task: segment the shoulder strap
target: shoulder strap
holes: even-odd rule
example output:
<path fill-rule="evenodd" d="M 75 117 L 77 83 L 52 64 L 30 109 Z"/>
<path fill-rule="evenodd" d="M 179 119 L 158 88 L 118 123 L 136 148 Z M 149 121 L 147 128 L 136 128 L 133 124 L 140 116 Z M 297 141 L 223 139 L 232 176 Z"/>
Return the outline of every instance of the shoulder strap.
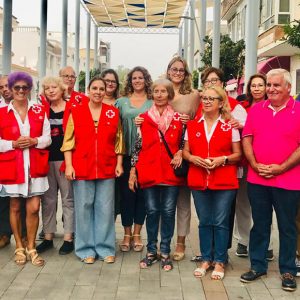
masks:
<path fill-rule="evenodd" d="M 173 155 L 167 143 L 163 134 L 161 130 L 158 129 L 159 132 L 162 139 L 163 143 L 170 158 L 173 159 Z"/>

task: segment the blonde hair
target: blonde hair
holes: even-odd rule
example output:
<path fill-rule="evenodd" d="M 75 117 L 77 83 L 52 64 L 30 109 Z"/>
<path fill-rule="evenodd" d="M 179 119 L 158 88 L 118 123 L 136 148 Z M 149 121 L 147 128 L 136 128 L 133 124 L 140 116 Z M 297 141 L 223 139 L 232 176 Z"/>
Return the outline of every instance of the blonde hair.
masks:
<path fill-rule="evenodd" d="M 227 95 L 225 91 L 222 87 L 216 86 L 210 86 L 204 90 L 203 92 L 210 90 L 212 90 L 216 92 L 220 98 L 220 103 L 221 101 L 223 102 L 223 106 L 219 109 L 222 118 L 225 120 L 230 120 L 232 117 L 230 113 L 231 110 L 230 107 Z"/>
<path fill-rule="evenodd" d="M 189 71 L 187 63 L 184 59 L 179 56 L 175 56 L 169 63 L 167 69 L 166 78 L 169 80 L 171 80 L 169 74 L 168 74 L 172 66 L 175 62 L 181 62 L 183 65 L 185 72 L 184 79 L 179 89 L 179 93 L 183 95 L 184 95 L 192 93 L 192 77 L 190 72 Z"/>
<path fill-rule="evenodd" d="M 41 93 L 41 94 L 45 96 L 45 89 L 46 85 L 48 85 L 52 83 L 56 84 L 60 88 L 63 93 L 63 98 L 65 99 L 68 95 L 68 89 L 67 85 L 64 84 L 62 79 L 59 77 L 48 76 L 48 77 L 43 78 L 42 82 Z"/>
<path fill-rule="evenodd" d="M 166 89 L 168 93 L 168 98 L 169 100 L 173 100 L 175 96 L 175 93 L 172 82 L 170 80 L 166 79 L 157 79 L 159 80 L 155 80 L 152 86 L 152 99 L 153 97 L 153 93 L 155 88 L 159 85 L 163 85 Z"/>

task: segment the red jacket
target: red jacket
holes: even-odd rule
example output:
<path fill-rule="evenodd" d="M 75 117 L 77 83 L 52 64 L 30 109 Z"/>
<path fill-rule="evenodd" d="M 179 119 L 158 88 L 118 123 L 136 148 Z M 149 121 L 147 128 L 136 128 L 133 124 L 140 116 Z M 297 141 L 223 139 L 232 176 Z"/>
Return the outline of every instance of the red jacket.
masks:
<path fill-rule="evenodd" d="M 25 182 L 24 164 L 23 157 L 23 149 L 15 149 L 5 152 L 0 152 L 0 184 L 20 184 Z M 12 110 L 8 111 L 8 107 L 4 107 L 0 109 L 0 138 L 5 140 L 16 141 L 20 136 L 20 130 L 13 111 Z M 45 149 L 40 149 L 33 147 L 29 148 L 30 158 L 30 168 L 29 172 L 31 178 L 46 177 L 49 168 L 48 163 L 49 150 Z M 46 113 L 42 105 L 34 105 L 28 110 L 28 115 L 30 126 L 30 137 L 35 138 L 41 136 L 43 133 L 43 126 Z"/>
<path fill-rule="evenodd" d="M 175 176 L 174 170 L 170 164 L 171 160 L 162 141 L 160 139 L 157 124 L 149 117 L 147 112 L 140 116 L 145 119 L 141 127 L 142 139 L 142 148 L 139 154 L 138 161 L 136 166 L 138 175 L 138 181 L 142 189 L 160 184 L 165 184 L 174 186 L 183 185 L 184 183 L 184 178 Z M 182 122 L 174 117 L 168 129 L 165 134 L 166 141 L 173 155 L 178 151 L 182 134 Z"/>
<path fill-rule="evenodd" d="M 72 153 L 72 164 L 75 170 L 76 179 L 83 180 L 88 180 L 114 178 L 117 160 L 117 156 L 115 152 L 115 146 L 119 120 L 119 113 L 118 109 L 112 106 L 102 103 L 102 110 L 97 130 L 95 127 L 88 104 L 89 103 L 83 103 L 79 105 L 72 106 L 71 111 L 74 123 L 75 147 Z"/>
<path fill-rule="evenodd" d="M 85 95 L 82 93 L 78 93 L 80 92 L 73 91 L 70 96 L 70 99 L 66 103 L 63 119 L 63 128 L 65 132 L 69 116 L 71 112 L 72 107 L 80 105 L 78 106 L 80 106 L 89 102 L 89 98 Z"/>
<path fill-rule="evenodd" d="M 219 121 L 211 138 L 209 144 L 207 141 L 204 126 L 204 122 L 195 120 L 188 122 L 187 129 L 189 146 L 191 154 L 205 158 L 209 157 L 226 156 L 232 154 L 232 128 L 227 122 L 223 123 Z M 214 190 L 237 189 L 238 187 L 237 172 L 237 167 L 234 165 L 227 165 L 218 167 L 212 170 L 211 169 L 209 174 L 206 169 L 190 164 L 188 175 L 188 185 L 191 189 L 200 190 L 210 189 Z"/>

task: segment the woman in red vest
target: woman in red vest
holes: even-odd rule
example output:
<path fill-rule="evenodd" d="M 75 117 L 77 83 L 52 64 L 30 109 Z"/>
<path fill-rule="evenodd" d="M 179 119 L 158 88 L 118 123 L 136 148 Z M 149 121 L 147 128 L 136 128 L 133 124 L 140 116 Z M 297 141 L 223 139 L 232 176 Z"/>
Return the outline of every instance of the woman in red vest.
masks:
<path fill-rule="evenodd" d="M 96 257 L 108 263 L 113 263 L 115 260 L 115 234 L 114 211 L 114 193 L 115 177 L 119 177 L 123 172 L 122 162 L 123 142 L 118 109 L 110 105 L 102 103 L 105 93 L 106 85 L 104 80 L 100 77 L 94 77 L 90 82 L 88 87 L 89 101 L 73 103 L 67 125 L 62 148 L 65 158 L 65 175 L 67 179 L 72 180 L 74 193 L 75 215 L 75 231 L 76 235 L 75 244 L 75 253 L 82 261 L 88 264 L 94 263 Z"/>
<path fill-rule="evenodd" d="M 140 268 L 146 268 L 157 262 L 159 258 L 157 252 L 157 239 L 160 220 L 161 220 L 160 235 L 161 233 L 160 254 L 162 268 L 166 271 L 170 271 L 174 267 L 170 258 L 170 243 L 174 232 L 176 204 L 180 185 L 183 185 L 183 177 L 175 177 L 174 170 L 182 163 L 182 152 L 179 148 L 182 135 L 182 125 L 179 115 L 176 114 L 168 102 L 174 98 L 174 90 L 171 82 L 166 79 L 161 79 L 154 82 L 153 87 L 153 98 L 154 104 L 149 110 L 141 115 L 144 121 L 138 131 L 138 137 L 133 155 L 129 181 L 129 187 L 133 192 L 137 186 L 137 179 L 139 185 L 142 189 L 144 194 L 146 210 L 146 227 L 148 240 L 146 257 L 140 261 Z M 164 136 L 165 141 L 174 157 L 172 160 L 169 156 L 161 136 Z M 136 174 L 137 169 L 138 180 Z"/>
<path fill-rule="evenodd" d="M 229 112 L 230 110 L 227 97 L 225 92 L 221 87 L 211 86 L 203 92 L 202 101 L 203 113 L 201 119 L 190 121 L 187 126 L 187 131 L 186 140 L 183 152 L 183 157 L 190 162 L 190 166 L 188 174 L 188 185 L 192 190 L 195 205 L 197 214 L 200 221 L 199 228 L 200 247 L 203 260 L 202 265 L 193 272 L 196 277 L 201 277 L 205 275 L 207 270 L 214 265 L 214 270 L 211 276 L 212 279 L 221 280 L 224 276 L 224 267 L 227 257 L 227 248 L 229 236 L 229 220 L 231 207 L 238 185 L 236 163 L 240 160 L 241 154 L 240 138 L 238 130 L 233 128 L 229 121 L 231 117 Z"/>
<path fill-rule="evenodd" d="M 50 130 L 50 125 L 43 107 L 28 100 L 29 95 L 33 84 L 31 76 L 23 72 L 14 72 L 8 76 L 8 85 L 13 94 L 13 99 L 8 106 L 0 109 L 0 184 L 3 184 L 0 196 L 10 196 L 10 221 L 16 244 L 15 256 L 14 259 L 17 265 L 24 265 L 26 262 L 26 255 L 31 261 L 33 265 L 40 266 L 44 265 L 44 261 L 37 253 L 35 246 L 35 239 L 39 222 L 40 195 L 44 194 L 49 187 L 47 178 L 48 168 L 48 150 L 45 149 L 51 144 Z M 21 201 L 26 201 L 26 216 L 27 236 L 28 242 L 25 251 L 21 236 L 21 226 L 20 211 Z"/>

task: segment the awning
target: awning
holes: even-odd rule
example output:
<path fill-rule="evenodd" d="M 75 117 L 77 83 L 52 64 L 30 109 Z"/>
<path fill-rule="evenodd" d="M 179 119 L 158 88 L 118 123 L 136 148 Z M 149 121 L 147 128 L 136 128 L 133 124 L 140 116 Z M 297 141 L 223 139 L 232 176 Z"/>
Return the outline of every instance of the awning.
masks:
<path fill-rule="evenodd" d="M 290 56 L 276 56 L 274 57 L 268 58 L 265 60 L 264 61 L 260 61 L 257 66 L 257 70 L 259 73 L 266 74 L 272 69 L 281 68 L 285 69 L 289 71 L 290 69 Z"/>
<path fill-rule="evenodd" d="M 118 27 L 141 28 L 176 28 L 178 27 L 187 4 L 187 0 L 107 0 L 81 0 L 98 26 L 105 27 Z"/>

